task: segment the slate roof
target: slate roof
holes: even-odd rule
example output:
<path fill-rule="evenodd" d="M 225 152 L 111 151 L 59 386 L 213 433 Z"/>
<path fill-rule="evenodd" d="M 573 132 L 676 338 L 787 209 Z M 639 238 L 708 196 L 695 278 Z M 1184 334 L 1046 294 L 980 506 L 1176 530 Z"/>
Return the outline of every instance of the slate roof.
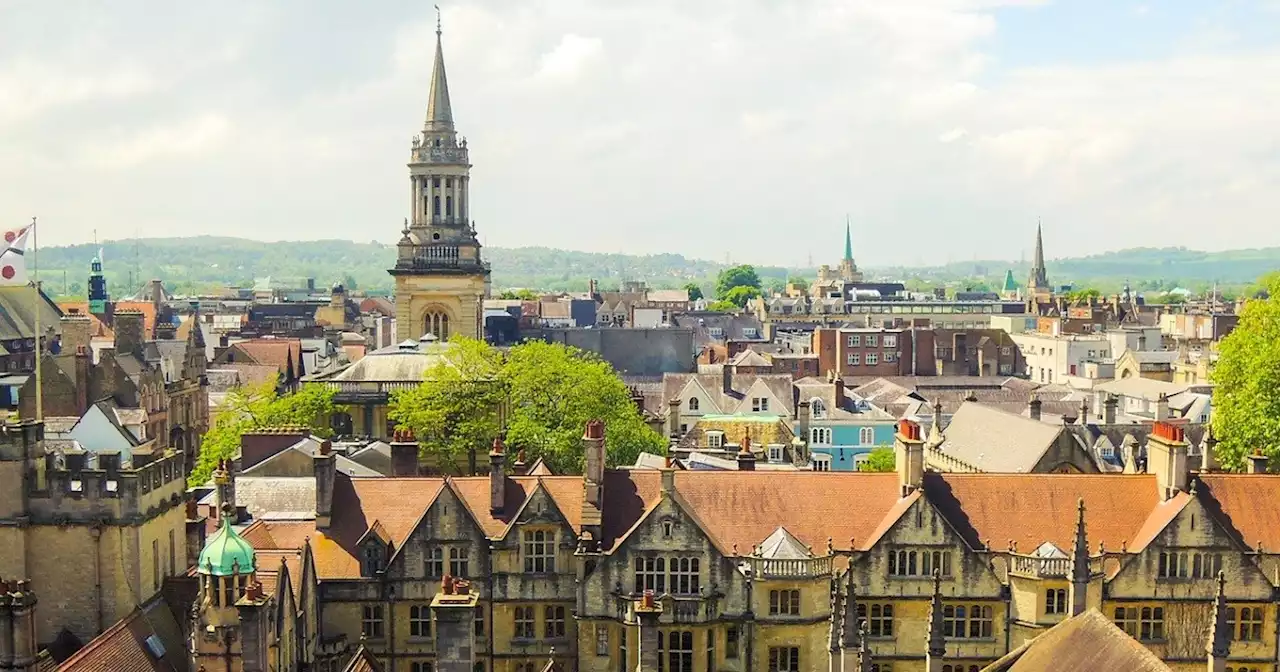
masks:
<path fill-rule="evenodd" d="M 662 399 L 680 398 L 688 382 L 696 379 L 708 396 L 715 407 L 700 409 L 705 413 L 721 413 L 728 414 L 736 411 L 751 388 L 757 381 L 761 381 L 782 404 L 787 415 L 794 415 L 795 410 L 792 389 L 792 377 L 788 374 L 746 374 L 732 373 L 730 380 L 730 389 L 725 391 L 722 374 L 718 373 L 714 374 L 668 373 L 663 376 Z M 660 415 L 665 416 L 668 410 L 664 409 Z"/>
<path fill-rule="evenodd" d="M 236 476 L 236 505 L 245 509 L 253 519 L 268 518 L 281 514 L 310 514 L 313 518 L 315 510 L 315 477 L 270 477 Z M 212 492 L 199 501 L 199 505 L 212 507 L 217 505 L 217 492 Z"/>
<path fill-rule="evenodd" d="M 275 367 L 279 371 L 285 371 L 290 360 L 296 361 L 299 352 L 302 348 L 301 340 L 293 338 L 264 338 L 244 340 L 230 344 L 228 351 L 219 357 L 220 362 L 233 363 L 244 363 Z"/>
<path fill-rule="evenodd" d="M 964 402 L 954 414 L 944 432 L 944 441 L 937 449 L 985 472 L 1029 473 L 1064 430 L 1062 426 L 1056 426 L 1016 415 L 975 402 Z"/>
<path fill-rule="evenodd" d="M 19 339 L 29 339 L 34 337 L 36 290 L 34 286 L 0 286 L 0 342 Z M 40 314 L 41 330 L 51 327 L 57 332 L 60 327 L 61 310 L 41 291 Z"/>

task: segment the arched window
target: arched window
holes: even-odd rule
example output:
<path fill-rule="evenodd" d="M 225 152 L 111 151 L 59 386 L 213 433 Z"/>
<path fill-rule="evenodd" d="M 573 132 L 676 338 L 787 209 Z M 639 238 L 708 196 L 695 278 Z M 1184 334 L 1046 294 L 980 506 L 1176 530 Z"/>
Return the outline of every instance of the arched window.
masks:
<path fill-rule="evenodd" d="M 688 401 L 688 411 L 698 411 L 700 407 L 700 403 L 699 399 L 695 397 L 691 397 Z"/>
<path fill-rule="evenodd" d="M 827 415 L 827 411 L 825 403 L 820 398 L 815 398 L 810 401 L 811 415 L 812 419 L 825 419 Z"/>
<path fill-rule="evenodd" d="M 449 336 L 449 318 L 447 314 L 442 311 L 429 311 L 424 318 L 424 333 L 432 334 L 441 341 L 447 340 Z"/>
<path fill-rule="evenodd" d="M 433 196 L 433 215 L 437 216 L 441 216 L 441 201 L 439 196 Z"/>

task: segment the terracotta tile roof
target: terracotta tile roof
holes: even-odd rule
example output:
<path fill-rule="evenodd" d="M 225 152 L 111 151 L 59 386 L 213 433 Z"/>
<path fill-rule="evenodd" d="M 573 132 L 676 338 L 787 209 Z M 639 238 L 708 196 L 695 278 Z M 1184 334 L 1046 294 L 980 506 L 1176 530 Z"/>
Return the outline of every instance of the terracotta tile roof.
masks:
<path fill-rule="evenodd" d="M 1155 477 L 1150 475 L 1087 474 L 941 474 L 926 472 L 924 482 L 925 495 L 975 548 L 989 542 L 994 549 L 1004 550 L 1012 540 L 1021 552 L 1029 553 L 1047 540 L 1063 550 L 1070 549 L 1074 538 L 1078 499 L 1084 498 L 1086 508 L 1086 522 L 1089 545 L 1095 549 L 1100 541 L 1113 551 L 1137 539 L 1159 501 Z"/>
<path fill-rule="evenodd" d="M 1238 537 L 1240 541 L 1251 548 L 1256 548 L 1260 542 L 1268 552 L 1280 551 L 1280 509 L 1274 506 L 1261 504 L 1280 501 L 1280 475 L 1216 474 L 1201 474 L 1197 486 L 1197 495 Z"/>
<path fill-rule="evenodd" d="M 1167 672 L 1171 669 L 1149 650 L 1119 628 L 1095 608 L 1067 619 L 985 668 L 983 672 L 1038 672 L 1042 670 L 1122 670 L 1128 672 Z"/>
<path fill-rule="evenodd" d="M 90 333 L 92 338 L 101 338 L 114 339 L 114 331 L 104 323 L 95 315 L 89 312 L 88 301 L 60 301 L 56 304 L 62 312 L 69 315 L 75 313 L 88 317 L 91 329 Z"/>
<path fill-rule="evenodd" d="M 301 341 L 297 339 L 284 338 L 282 339 L 273 338 L 269 339 L 251 339 L 234 343 L 229 346 L 228 351 L 219 357 L 219 362 L 256 364 L 275 367 L 282 372 L 286 370 L 289 359 L 296 360 L 301 347 Z"/>
<path fill-rule="evenodd" d="M 707 532 L 722 551 L 730 553 L 736 544 L 739 554 L 747 553 L 781 526 L 817 553 L 823 554 L 829 537 L 837 548 L 848 549 L 851 538 L 859 546 L 878 529 L 887 512 L 900 500 L 898 477 L 895 473 L 862 473 L 834 474 L 819 472 L 710 472 L 686 471 L 675 473 L 675 489 L 681 500 L 694 510 Z"/>
<path fill-rule="evenodd" d="M 1142 550 L 1155 539 L 1184 508 L 1191 500 L 1191 496 L 1186 493 L 1179 493 L 1172 498 L 1159 502 L 1152 508 L 1146 521 L 1133 539 L 1129 540 L 1127 548 L 1130 552 L 1137 552 Z M 1087 517 L 1086 522 L 1087 529 L 1089 521 Z"/>
<path fill-rule="evenodd" d="M 66 672 L 117 672 L 125 670 L 132 672 L 167 672 L 188 668 L 182 631 L 173 612 L 163 598 L 158 595 L 110 627 L 61 664 L 57 669 Z M 154 634 L 164 649 L 164 655 L 158 659 L 149 653 L 145 641 Z"/>
<path fill-rule="evenodd" d="M 254 551 L 258 566 L 264 570 L 273 570 L 279 579 L 279 569 L 282 564 L 287 568 L 290 587 L 296 604 L 300 599 L 302 554 L 301 550 L 273 550 L 264 549 Z M 274 587 L 270 590 L 265 590 L 267 581 L 263 581 L 264 589 L 267 594 L 274 594 Z"/>
<path fill-rule="evenodd" d="M 156 321 L 156 305 L 149 301 L 115 301 L 114 310 L 118 312 L 128 310 L 141 312 L 143 316 L 143 320 L 144 334 L 149 335 L 153 333 Z"/>

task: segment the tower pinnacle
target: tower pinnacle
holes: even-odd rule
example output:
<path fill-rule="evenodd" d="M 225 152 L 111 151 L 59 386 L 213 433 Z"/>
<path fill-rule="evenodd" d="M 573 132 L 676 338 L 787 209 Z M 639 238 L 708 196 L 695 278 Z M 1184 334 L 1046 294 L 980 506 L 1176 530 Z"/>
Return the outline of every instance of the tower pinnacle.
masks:
<path fill-rule="evenodd" d="M 1034 257 L 1027 284 L 1028 293 L 1033 296 L 1038 293 L 1049 293 L 1049 287 L 1045 266 L 1042 230 L 1041 224 L 1038 219 Z"/>
<path fill-rule="evenodd" d="M 437 4 L 437 39 L 426 118 L 424 127 L 426 131 L 451 131 L 453 127 L 453 120 L 442 47 L 442 30 L 439 6 Z"/>
<path fill-rule="evenodd" d="M 848 215 L 846 217 L 846 231 L 845 250 L 843 259 L 851 261 L 853 260 L 851 236 L 851 225 Z"/>

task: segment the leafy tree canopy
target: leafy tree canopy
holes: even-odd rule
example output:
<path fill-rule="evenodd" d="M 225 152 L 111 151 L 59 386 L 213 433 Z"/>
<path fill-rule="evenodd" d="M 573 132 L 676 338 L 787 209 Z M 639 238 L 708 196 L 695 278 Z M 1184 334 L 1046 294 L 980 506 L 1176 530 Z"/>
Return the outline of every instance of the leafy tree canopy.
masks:
<path fill-rule="evenodd" d="M 868 472 L 891 472 L 896 470 L 896 461 L 894 452 L 892 448 L 884 447 L 874 449 L 868 456 L 868 459 L 859 466 L 859 471 Z"/>
<path fill-rule="evenodd" d="M 761 281 L 753 266 L 744 264 L 722 270 L 718 275 L 716 287 L 716 296 L 720 299 L 728 299 L 728 292 L 737 287 L 749 287 L 757 289 L 761 289 Z"/>
<path fill-rule="evenodd" d="M 707 308 L 709 311 L 720 312 L 732 312 L 738 310 L 740 307 L 728 300 L 717 300 L 708 304 Z"/>
<path fill-rule="evenodd" d="M 584 458 L 581 438 L 587 422 L 595 418 L 605 421 L 608 465 L 632 464 L 640 452 L 665 454 L 665 440 L 646 425 L 632 401 L 628 389 L 609 364 L 592 354 L 568 346 L 535 341 L 512 347 L 506 355 L 480 341 L 454 339 L 445 360 L 427 372 L 425 381 L 418 387 L 393 394 L 391 417 L 400 426 L 412 429 L 421 444 L 424 457 L 441 468 L 464 474 L 471 449 L 482 455 L 505 423 L 507 448 L 512 452 L 523 448 L 530 463 L 540 457 L 557 473 L 581 473 Z"/>
<path fill-rule="evenodd" d="M 750 300 L 754 299 L 762 295 L 759 288 L 747 286 L 737 286 L 728 291 L 722 299 L 739 308 L 744 308 Z"/>
<path fill-rule="evenodd" d="M 241 435 L 255 429 L 288 425 L 302 425 L 310 428 L 312 433 L 323 438 L 328 438 L 333 434 L 328 422 L 333 413 L 342 409 L 333 403 L 334 390 L 322 385 L 304 385 L 295 393 L 281 396 L 277 394 L 271 382 L 255 388 L 233 390 L 227 396 L 223 410 L 202 439 L 199 459 L 187 481 L 192 486 L 203 485 L 208 481 L 220 460 L 233 458 L 239 450 Z"/>
<path fill-rule="evenodd" d="M 694 301 L 702 299 L 704 296 L 702 289 L 697 283 L 691 282 L 685 285 L 684 288 L 687 292 L 690 301 Z"/>
<path fill-rule="evenodd" d="M 516 290 L 504 290 L 499 296 L 500 299 L 509 300 L 518 300 L 533 301 L 540 298 L 537 293 L 529 289 L 520 289 Z"/>
<path fill-rule="evenodd" d="M 1076 290 L 1069 292 L 1065 295 L 1066 300 L 1073 302 L 1083 302 L 1087 301 L 1091 298 L 1100 298 L 1102 294 L 1099 289 L 1091 288 Z"/>
<path fill-rule="evenodd" d="M 1242 467 L 1246 456 L 1255 449 L 1261 449 L 1275 465 L 1280 455 L 1280 275 L 1272 275 L 1267 281 L 1269 298 L 1247 300 L 1236 328 L 1221 342 L 1218 360 L 1210 375 L 1216 384 L 1212 417 L 1213 432 L 1220 442 L 1217 447 L 1220 459 L 1225 466 L 1236 468 Z"/>

